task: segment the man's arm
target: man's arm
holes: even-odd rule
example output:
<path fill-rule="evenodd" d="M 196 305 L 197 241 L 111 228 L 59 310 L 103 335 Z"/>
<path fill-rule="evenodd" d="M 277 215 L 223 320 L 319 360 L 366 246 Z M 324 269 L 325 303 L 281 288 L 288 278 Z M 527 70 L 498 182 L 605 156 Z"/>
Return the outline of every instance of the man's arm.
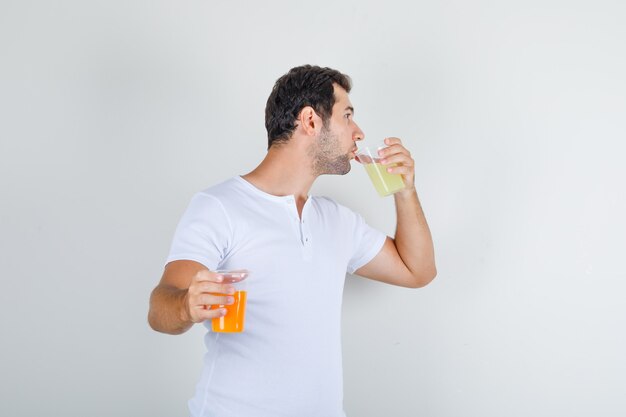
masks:
<path fill-rule="evenodd" d="M 178 260 L 167 264 L 160 282 L 151 294 L 148 320 L 151 327 L 157 331 L 170 334 L 180 334 L 186 332 L 193 324 L 225 315 L 226 309 L 210 309 L 211 305 L 226 305 L 234 303 L 232 297 L 218 294 L 234 294 L 234 289 L 233 285 L 222 284 L 223 277 L 208 270 L 201 264 L 193 261 L 185 260 Z"/>
<path fill-rule="evenodd" d="M 396 174 L 402 174 L 405 185 L 405 189 L 394 195 L 397 219 L 395 239 L 387 238 L 381 250 L 370 262 L 358 269 L 355 273 L 362 276 L 390 284 L 413 288 L 424 287 L 436 277 L 436 270 L 433 244 L 431 234 L 414 186 L 414 162 L 409 153 L 398 138 L 389 138 L 385 140 L 389 146 L 382 151 L 383 165 L 398 164 L 394 167 L 389 167 L 390 172 Z"/>

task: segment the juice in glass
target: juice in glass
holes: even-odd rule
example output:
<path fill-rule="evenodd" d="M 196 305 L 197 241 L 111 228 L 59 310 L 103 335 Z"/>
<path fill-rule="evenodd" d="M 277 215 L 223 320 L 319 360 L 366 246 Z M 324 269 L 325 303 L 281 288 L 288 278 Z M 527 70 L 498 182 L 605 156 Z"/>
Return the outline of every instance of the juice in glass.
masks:
<path fill-rule="evenodd" d="M 246 307 L 247 291 L 240 290 L 233 293 L 234 303 L 230 305 L 226 305 L 212 306 L 211 309 L 224 308 L 227 310 L 226 315 L 221 317 L 212 319 L 212 330 L 215 332 L 225 332 L 229 333 L 240 332 L 244 331 L 245 313 Z"/>
<path fill-rule="evenodd" d="M 401 174 L 392 174 L 387 172 L 387 168 L 395 166 L 397 164 L 384 165 L 380 163 L 379 150 L 386 148 L 387 146 L 383 141 L 372 144 L 364 144 L 360 146 L 356 153 L 357 159 L 365 168 L 376 190 L 380 196 L 387 196 L 403 189 L 405 186 Z"/>
<path fill-rule="evenodd" d="M 246 270 L 224 271 L 219 270 L 215 272 L 223 276 L 223 283 L 231 283 L 235 288 L 235 292 L 232 296 L 234 299 L 234 303 L 229 305 L 213 305 L 210 309 L 226 308 L 226 315 L 224 316 L 212 319 L 212 329 L 214 332 L 235 333 L 242 332 L 244 329 L 247 293 L 244 281 L 250 272 Z"/>
<path fill-rule="evenodd" d="M 392 174 L 386 171 L 388 167 L 396 166 L 394 164 L 386 166 L 382 165 L 374 158 L 372 162 L 363 164 L 376 190 L 380 196 L 386 196 L 394 193 L 404 188 L 404 183 L 400 174 Z"/>

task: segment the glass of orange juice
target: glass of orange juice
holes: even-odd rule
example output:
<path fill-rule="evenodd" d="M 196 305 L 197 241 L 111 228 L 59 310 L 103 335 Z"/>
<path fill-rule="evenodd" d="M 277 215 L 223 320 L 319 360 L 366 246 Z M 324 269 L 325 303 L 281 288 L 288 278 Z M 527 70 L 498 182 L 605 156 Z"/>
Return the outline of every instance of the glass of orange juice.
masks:
<path fill-rule="evenodd" d="M 387 168 L 395 166 L 397 164 L 382 165 L 380 161 L 382 158 L 379 156 L 378 151 L 388 146 L 382 140 L 381 142 L 369 145 L 367 144 L 359 146 L 356 155 L 359 162 L 363 165 L 379 195 L 385 197 L 403 189 L 405 186 L 401 174 L 392 174 L 387 171 Z"/>
<path fill-rule="evenodd" d="M 234 299 L 234 303 L 229 305 L 213 305 L 210 309 L 226 308 L 226 315 L 212 319 L 212 329 L 214 332 L 233 333 L 243 332 L 244 328 L 247 294 L 246 286 L 244 281 L 249 275 L 249 270 L 217 270 L 216 273 L 223 276 L 223 283 L 228 284 L 232 284 L 235 288 L 235 292 L 232 296 Z"/>

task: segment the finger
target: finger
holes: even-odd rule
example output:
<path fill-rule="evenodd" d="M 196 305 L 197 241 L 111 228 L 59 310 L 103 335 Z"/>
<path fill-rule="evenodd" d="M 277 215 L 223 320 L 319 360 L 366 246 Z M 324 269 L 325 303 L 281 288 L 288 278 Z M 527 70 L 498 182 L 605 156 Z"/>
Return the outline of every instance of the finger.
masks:
<path fill-rule="evenodd" d="M 380 161 L 383 165 L 387 165 L 396 164 L 410 167 L 414 167 L 414 160 L 409 156 L 405 154 L 395 154 L 384 158 Z"/>
<path fill-rule="evenodd" d="M 191 317 L 192 321 L 196 323 L 201 322 L 205 320 L 210 320 L 222 317 L 226 315 L 227 311 L 225 308 L 209 309 L 201 308 L 197 308 L 192 310 Z"/>
<path fill-rule="evenodd" d="M 383 157 L 392 155 L 397 154 L 405 154 L 409 156 L 410 156 L 410 151 L 403 146 L 399 144 L 395 144 L 379 150 L 378 152 L 379 156 Z"/>
<path fill-rule="evenodd" d="M 413 175 L 413 169 L 410 167 L 399 165 L 395 166 L 386 168 L 387 172 L 393 174 L 409 175 Z"/>
<path fill-rule="evenodd" d="M 230 296 L 223 295 L 203 294 L 191 301 L 196 305 L 193 306 L 205 306 L 230 305 L 234 303 L 234 297 Z"/>
<path fill-rule="evenodd" d="M 222 316 L 226 314 L 226 310 L 224 307 L 234 303 L 234 298 L 229 296 L 210 295 L 206 294 L 199 297 L 191 297 L 189 300 L 189 314 L 192 322 L 196 323 L 208 318 L 213 318 Z"/>
<path fill-rule="evenodd" d="M 232 285 L 228 284 L 221 284 L 212 282 L 208 282 L 204 281 L 190 285 L 190 292 L 197 294 L 205 293 L 228 294 L 234 294 L 235 289 Z"/>
<path fill-rule="evenodd" d="M 384 143 L 389 146 L 402 143 L 401 139 L 396 137 L 389 137 L 384 139 Z"/>
<path fill-rule="evenodd" d="M 212 282 L 223 282 L 223 276 L 214 272 L 207 270 L 201 270 L 196 273 L 192 279 L 196 282 L 203 282 L 207 281 Z"/>

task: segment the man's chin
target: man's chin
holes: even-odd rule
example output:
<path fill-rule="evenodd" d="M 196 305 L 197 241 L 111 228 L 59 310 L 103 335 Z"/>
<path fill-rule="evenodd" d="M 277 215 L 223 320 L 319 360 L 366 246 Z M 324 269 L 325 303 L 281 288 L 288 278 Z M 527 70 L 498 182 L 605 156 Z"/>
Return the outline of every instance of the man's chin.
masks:
<path fill-rule="evenodd" d="M 349 173 L 351 169 L 351 165 L 348 163 L 346 166 L 341 168 L 342 169 L 337 169 L 331 170 L 325 173 L 325 175 L 345 175 Z"/>
<path fill-rule="evenodd" d="M 323 164 L 322 166 L 318 165 L 313 168 L 322 174 L 320 175 L 344 175 L 350 172 L 351 168 L 350 157 L 341 157 L 336 159 L 331 163 Z"/>
<path fill-rule="evenodd" d="M 351 160 L 349 159 L 344 162 L 346 163 L 341 164 L 340 168 L 336 174 L 337 175 L 345 175 L 350 172 L 351 168 Z"/>

